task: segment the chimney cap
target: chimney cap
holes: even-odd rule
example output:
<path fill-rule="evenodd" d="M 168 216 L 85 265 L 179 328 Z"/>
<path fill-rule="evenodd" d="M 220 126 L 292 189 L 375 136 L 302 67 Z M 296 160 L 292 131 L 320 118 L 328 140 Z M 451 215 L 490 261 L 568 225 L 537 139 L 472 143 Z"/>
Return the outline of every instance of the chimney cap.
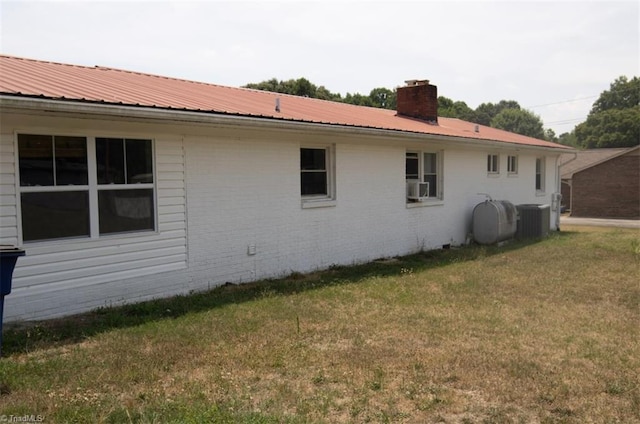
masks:
<path fill-rule="evenodd" d="M 409 86 L 429 85 L 429 80 L 410 79 L 411 80 L 405 80 L 406 85 Z"/>

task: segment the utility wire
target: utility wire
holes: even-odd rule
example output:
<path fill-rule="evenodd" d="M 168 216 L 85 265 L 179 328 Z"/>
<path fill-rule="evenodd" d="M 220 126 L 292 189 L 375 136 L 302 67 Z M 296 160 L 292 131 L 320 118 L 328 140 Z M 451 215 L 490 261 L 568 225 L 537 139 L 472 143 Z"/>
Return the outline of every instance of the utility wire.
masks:
<path fill-rule="evenodd" d="M 550 103 L 526 107 L 526 109 L 542 107 L 544 107 L 559 104 L 575 102 L 594 98 L 599 97 L 598 95 L 593 95 L 595 96 L 591 96 L 568 100 L 561 101 Z"/>
<path fill-rule="evenodd" d="M 545 125 L 553 125 L 551 124 L 560 125 L 566 125 L 570 124 L 574 122 L 581 121 L 583 121 L 587 118 L 585 117 L 583 118 L 575 118 L 557 121 L 547 122 L 545 122 Z"/>
<path fill-rule="evenodd" d="M 580 98 L 574 99 L 555 102 L 531 106 L 526 107 L 526 109 L 549 106 L 559 104 L 575 102 L 600 97 L 604 92 L 598 95 L 587 96 Z M 611 94 L 618 94 L 631 92 L 636 90 L 636 87 L 628 87 L 626 88 L 618 88 L 614 90 L 610 89 L 606 90 L 605 91 Z"/>

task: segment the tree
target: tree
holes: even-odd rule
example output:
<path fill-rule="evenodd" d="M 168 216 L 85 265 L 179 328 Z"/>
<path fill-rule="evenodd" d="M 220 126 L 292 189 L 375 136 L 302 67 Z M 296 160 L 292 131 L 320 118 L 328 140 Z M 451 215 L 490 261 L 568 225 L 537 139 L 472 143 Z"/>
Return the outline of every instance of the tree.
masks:
<path fill-rule="evenodd" d="M 293 92 L 291 93 L 297 96 L 310 97 L 316 97 L 316 91 L 317 87 L 305 78 L 300 78 L 294 81 L 293 86 Z"/>
<path fill-rule="evenodd" d="M 586 121 L 576 126 L 575 135 L 581 147 L 586 148 L 631 147 L 640 144 L 640 80 L 637 76 L 630 80 L 624 76 L 620 76 L 610 85 L 610 89 L 602 92 L 594 104 L 588 116 Z"/>
<path fill-rule="evenodd" d="M 544 129 L 544 139 L 548 141 L 554 142 L 558 142 L 558 138 L 553 130 L 554 129 L 547 128 L 549 129 Z"/>
<path fill-rule="evenodd" d="M 375 88 L 370 92 L 369 97 L 373 106 L 376 107 L 388 109 L 396 109 L 397 99 L 395 90 L 391 90 L 386 88 L 381 87 L 379 88 Z"/>
<path fill-rule="evenodd" d="M 347 103 L 362 106 L 369 106 L 369 107 L 373 106 L 373 103 L 370 97 L 365 95 L 362 95 L 358 93 L 350 94 L 352 93 L 347 93 L 344 99 L 344 102 Z"/>
<path fill-rule="evenodd" d="M 624 109 L 611 109 L 589 115 L 586 121 L 576 126 L 575 131 L 576 136 L 583 148 L 602 148 L 631 147 L 640 144 L 640 106 Z"/>
<path fill-rule="evenodd" d="M 640 104 L 640 78 L 635 77 L 630 80 L 625 76 L 621 76 L 610 85 L 610 89 L 602 92 L 594 104 L 591 110 L 592 114 L 612 109 L 626 109 L 635 107 Z"/>
<path fill-rule="evenodd" d="M 447 117 L 456 118 L 468 121 L 475 122 L 475 114 L 474 110 L 469 107 L 465 102 L 459 101 L 454 101 L 450 99 L 443 96 L 438 96 L 438 115 L 443 117 Z"/>
<path fill-rule="evenodd" d="M 280 82 L 275 78 L 271 78 L 273 79 L 263 81 L 259 83 L 250 83 L 244 86 L 245 88 L 249 88 L 258 90 L 274 92 L 283 92 L 279 90 L 280 86 Z"/>
<path fill-rule="evenodd" d="M 498 104 L 489 103 L 483 103 L 478 106 L 475 111 L 476 120 L 473 122 L 483 125 L 490 126 L 492 119 L 502 111 L 502 110 L 511 108 L 512 109 L 521 109 L 520 105 L 516 101 L 512 100 L 501 100 Z"/>
<path fill-rule="evenodd" d="M 331 92 L 323 86 L 319 86 L 316 91 L 315 96 L 316 98 L 324 100 L 337 101 L 342 101 L 341 96 L 339 93 L 333 93 Z"/>
<path fill-rule="evenodd" d="M 580 147 L 580 146 L 575 135 L 575 131 L 570 131 L 572 132 L 566 132 L 560 135 L 558 138 L 557 142 L 561 144 L 577 148 Z"/>
<path fill-rule="evenodd" d="M 542 122 L 538 116 L 529 111 L 522 109 L 507 108 L 503 110 L 494 117 L 491 122 L 492 127 L 501 129 L 524 135 L 541 139 L 545 139 L 545 134 Z"/>
<path fill-rule="evenodd" d="M 275 78 L 258 83 L 250 83 L 244 86 L 246 88 L 250 88 L 260 90 L 306 97 L 319 98 L 330 100 L 340 100 L 341 95 L 332 93 L 323 86 L 318 87 L 305 78 L 282 80 L 279 81 Z"/>

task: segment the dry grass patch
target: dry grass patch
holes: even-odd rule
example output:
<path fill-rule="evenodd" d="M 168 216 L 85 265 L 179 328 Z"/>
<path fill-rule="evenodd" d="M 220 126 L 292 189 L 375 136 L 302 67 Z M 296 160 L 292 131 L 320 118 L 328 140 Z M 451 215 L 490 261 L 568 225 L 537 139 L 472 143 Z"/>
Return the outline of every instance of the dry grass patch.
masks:
<path fill-rule="evenodd" d="M 53 422 L 246 422 L 250 423 L 367 422 L 529 423 L 640 422 L 639 274 L 640 255 L 638 231 L 619 230 L 562 232 L 536 244 L 512 244 L 501 248 L 468 247 L 401 258 L 245 286 L 225 287 L 212 292 L 84 316 L 74 331 L 54 322 L 8 331 L 10 357 L 0 360 L 0 380 L 10 388 L 10 394 L 0 395 L 0 410 L 7 414 L 41 414 Z"/>

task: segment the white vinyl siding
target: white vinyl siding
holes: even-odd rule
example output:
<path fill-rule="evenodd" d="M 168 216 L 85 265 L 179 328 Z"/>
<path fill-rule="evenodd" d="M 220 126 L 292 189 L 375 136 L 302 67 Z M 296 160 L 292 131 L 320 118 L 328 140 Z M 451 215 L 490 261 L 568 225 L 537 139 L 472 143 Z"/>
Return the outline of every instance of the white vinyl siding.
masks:
<path fill-rule="evenodd" d="M 27 255 L 20 259 L 20 265 L 14 273 L 13 286 L 14 290 L 27 286 L 31 294 L 61 289 L 86 287 L 111 281 L 170 271 L 186 267 L 186 240 L 184 170 L 184 157 L 181 140 L 177 139 L 170 140 L 156 139 L 157 191 L 157 232 L 129 233 L 111 235 L 96 239 L 73 239 L 30 243 L 26 245 Z M 7 242 L 3 233 L 3 243 Z"/>
<path fill-rule="evenodd" d="M 15 162 L 15 148 L 13 140 L 13 134 L 2 133 L 0 136 L 0 244 L 11 245 L 18 245 L 18 239 L 17 202 L 16 193 L 16 180 L 15 173 L 16 169 Z"/>

